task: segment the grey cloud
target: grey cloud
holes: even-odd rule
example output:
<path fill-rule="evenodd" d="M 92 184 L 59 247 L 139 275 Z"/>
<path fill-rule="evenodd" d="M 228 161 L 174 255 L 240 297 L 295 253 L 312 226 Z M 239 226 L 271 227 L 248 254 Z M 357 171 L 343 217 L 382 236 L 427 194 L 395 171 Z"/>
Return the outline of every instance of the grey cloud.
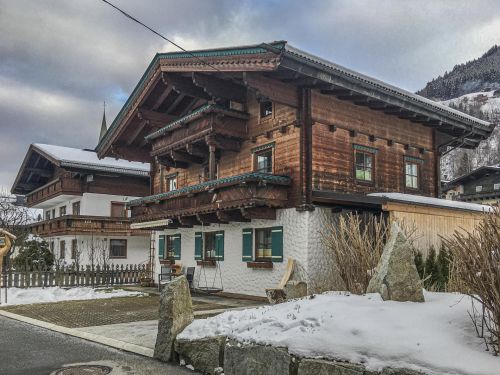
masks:
<path fill-rule="evenodd" d="M 146 0 L 110 0 L 149 25 L 177 41 L 187 48 L 202 48 L 285 39 L 298 47 L 413 91 L 422 87 L 426 81 L 459 63 L 478 56 L 498 40 L 500 33 L 500 2 L 492 0 L 470 2 L 464 0 L 432 1 L 428 0 L 402 1 L 393 0 L 281 1 L 182 0 L 178 1 Z M 49 142 L 78 147 L 91 147 L 95 145 L 102 112 L 102 99 L 108 102 L 108 123 L 111 121 L 157 51 L 173 50 L 172 46 L 124 17 L 99 0 L 68 1 L 64 0 L 16 1 L 0 0 L 0 131 L 3 136 L 0 147 L 0 186 L 9 186 L 29 144 L 33 142 Z"/>

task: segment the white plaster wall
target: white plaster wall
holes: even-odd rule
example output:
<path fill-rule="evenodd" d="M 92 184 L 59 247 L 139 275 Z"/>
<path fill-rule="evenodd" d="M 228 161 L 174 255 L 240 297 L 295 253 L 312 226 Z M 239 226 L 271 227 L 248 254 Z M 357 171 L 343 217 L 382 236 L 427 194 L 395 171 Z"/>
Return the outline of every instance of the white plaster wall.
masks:
<path fill-rule="evenodd" d="M 314 211 L 307 212 L 308 219 L 307 220 L 308 228 L 307 249 L 308 247 L 307 262 L 308 271 L 307 275 L 308 293 L 320 293 L 330 290 L 343 290 L 343 282 L 336 270 L 334 254 L 323 244 L 322 238 L 328 223 L 332 223 L 334 219 L 331 209 L 326 207 L 316 207 Z"/>
<path fill-rule="evenodd" d="M 66 205 L 66 214 L 69 215 L 73 214 L 72 209 L 73 203 L 80 201 L 80 215 L 95 216 L 111 216 L 111 202 L 121 202 L 125 203 L 138 197 L 105 194 L 85 193 L 81 196 L 75 197 L 54 205 L 48 208 L 43 210 L 43 220 L 45 220 L 45 212 L 50 211 L 52 216 L 52 209 L 55 209 L 55 217 L 59 217 L 59 208 Z"/>
<path fill-rule="evenodd" d="M 60 261 L 60 241 L 66 241 L 66 250 L 63 262 L 67 265 L 73 264 L 74 260 L 71 257 L 71 243 L 73 239 L 77 239 L 80 253 L 81 254 L 79 264 L 85 266 L 91 264 L 88 248 L 92 242 L 101 249 L 105 249 L 106 252 L 109 251 L 109 245 L 110 239 L 127 239 L 127 258 L 113 259 L 109 259 L 109 264 L 116 264 L 120 265 L 133 264 L 145 264 L 149 259 L 149 254 L 150 240 L 149 236 L 103 236 L 77 235 L 75 236 L 68 236 L 48 237 L 44 239 L 49 243 L 54 240 L 54 251 L 55 259 Z M 95 256 L 94 264 L 98 263 L 102 257 Z"/>
<path fill-rule="evenodd" d="M 201 231 L 211 231 L 224 230 L 224 261 L 219 262 L 221 271 L 224 292 L 261 296 L 265 296 L 265 288 L 276 288 L 284 274 L 288 257 L 294 258 L 297 262 L 296 278 L 307 279 L 307 254 L 308 232 L 307 227 L 308 213 L 298 212 L 294 209 L 277 210 L 277 220 L 254 220 L 248 223 L 217 224 L 204 227 L 196 226 L 192 228 L 174 229 L 156 233 L 156 249 L 158 249 L 158 235 L 181 233 L 181 262 L 183 267 L 196 267 L 195 278 L 195 285 L 205 286 L 205 278 L 208 286 L 212 286 L 216 269 L 207 267 L 203 269 L 197 265 L 194 256 L 194 233 Z M 275 262 L 272 269 L 253 269 L 247 267 L 247 263 L 242 261 L 242 228 L 258 228 L 276 226 L 283 225 L 283 255 L 285 260 L 281 263 Z M 156 274 L 160 269 L 159 262 L 156 251 Z M 214 286 L 219 288 L 220 282 L 218 274 Z"/>
<path fill-rule="evenodd" d="M 84 193 L 82 197 L 81 204 L 81 215 L 96 216 L 111 216 L 111 202 L 121 202 L 125 203 L 136 198 L 136 197 L 106 194 Z"/>

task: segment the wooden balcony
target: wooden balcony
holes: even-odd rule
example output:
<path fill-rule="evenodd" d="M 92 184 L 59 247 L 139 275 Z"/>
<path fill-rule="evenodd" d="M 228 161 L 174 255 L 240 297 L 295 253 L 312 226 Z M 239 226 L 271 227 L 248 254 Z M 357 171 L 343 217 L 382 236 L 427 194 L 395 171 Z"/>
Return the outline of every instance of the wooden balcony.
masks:
<path fill-rule="evenodd" d="M 82 181 L 70 177 L 70 175 L 65 175 L 60 177 L 35 190 L 26 196 L 27 201 L 27 206 L 30 207 L 36 206 L 38 204 L 55 197 L 61 195 L 82 195 L 83 191 Z"/>
<path fill-rule="evenodd" d="M 71 215 L 68 215 L 57 218 L 38 222 L 30 225 L 31 234 L 44 237 L 49 236 L 75 235 L 80 234 L 122 235 L 147 235 L 148 231 L 138 230 L 132 230 L 130 227 L 130 219 L 126 218 L 118 218 L 95 216 Z"/>
<path fill-rule="evenodd" d="M 172 224 L 168 227 L 190 227 L 194 225 L 208 225 L 212 223 L 245 222 L 254 219 L 267 219 L 274 220 L 276 216 L 276 208 L 283 208 L 288 206 L 288 188 L 291 183 L 290 177 L 254 172 L 210 181 L 169 192 L 155 195 L 131 201 L 129 204 L 134 222 L 143 222 L 170 219 Z"/>
<path fill-rule="evenodd" d="M 216 150 L 239 151 L 241 141 L 247 138 L 246 120 L 250 117 L 247 113 L 226 108 L 213 104 L 207 104 L 189 114 L 178 119 L 146 137 L 147 141 L 151 142 L 152 146 L 151 155 L 157 158 L 160 163 L 169 167 L 188 168 L 190 164 L 201 164 L 207 161 Z"/>

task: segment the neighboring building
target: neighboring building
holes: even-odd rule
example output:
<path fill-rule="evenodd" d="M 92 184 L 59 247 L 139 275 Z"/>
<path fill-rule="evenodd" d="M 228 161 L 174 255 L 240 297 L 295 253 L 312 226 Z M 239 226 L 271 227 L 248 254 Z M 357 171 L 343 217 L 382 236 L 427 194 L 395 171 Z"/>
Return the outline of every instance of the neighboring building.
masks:
<path fill-rule="evenodd" d="M 223 287 L 224 292 L 263 296 L 266 288 L 276 287 L 284 272 L 287 257 L 297 260 L 297 276 L 307 282 L 309 291 L 314 292 L 334 288 L 338 281 L 332 257 L 322 244 L 321 229 L 339 213 L 348 210 L 368 211 L 378 215 L 392 210 L 400 216 L 410 213 L 421 222 L 422 211 L 430 207 L 441 209 L 434 201 L 408 202 L 408 194 L 436 197 L 439 193 L 439 161 L 441 152 L 450 146 L 474 147 L 491 133 L 493 127 L 488 123 L 293 48 L 286 41 L 268 44 L 187 52 L 157 54 L 110 128 L 96 148 L 99 157 L 110 156 L 151 163 L 152 179 L 152 195 L 129 202 L 134 228 L 152 229 L 156 230 L 156 241 L 151 253 L 162 262 L 176 261 L 184 266 L 196 266 L 195 284 L 201 287 Z M 461 214 L 469 209 L 476 215 L 483 206 L 449 206 L 445 209 Z M 398 196 L 367 196 L 377 192 L 405 193 Z M 438 236 L 429 236 L 423 246 L 439 240 Z M 438 228 L 454 229 L 455 224 Z M 438 225 L 425 225 L 432 230 Z"/>
<path fill-rule="evenodd" d="M 494 165 L 492 166 L 484 166 L 476 169 L 465 175 L 459 177 L 447 183 L 443 190 L 446 198 L 459 201 L 486 204 L 498 204 L 500 201 L 500 165 Z"/>
<path fill-rule="evenodd" d="M 133 199 L 149 194 L 149 165 L 144 163 L 130 162 L 112 158 L 98 159 L 95 151 L 41 144 L 32 144 L 28 150 L 12 188 L 12 193 L 25 195 L 27 207 L 43 210 L 40 221 L 30 225 L 32 235 L 41 237 L 48 242 L 58 262 L 65 264 L 77 263 L 81 265 L 100 264 L 135 264 L 144 263 L 149 260 L 150 236 L 149 232 L 141 230 L 132 230 L 126 208 L 126 203 Z"/>

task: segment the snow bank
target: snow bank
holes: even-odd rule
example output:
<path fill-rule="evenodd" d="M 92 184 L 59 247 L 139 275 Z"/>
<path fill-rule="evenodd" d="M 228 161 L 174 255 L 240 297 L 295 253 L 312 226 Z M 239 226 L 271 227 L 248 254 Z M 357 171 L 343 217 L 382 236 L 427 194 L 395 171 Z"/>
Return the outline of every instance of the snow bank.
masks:
<path fill-rule="evenodd" d="M 194 339 L 223 335 L 240 341 L 287 347 L 291 353 L 306 357 L 319 357 L 363 363 L 371 370 L 380 370 L 385 366 L 422 370 L 430 374 L 464 374 L 499 375 L 500 359 L 486 352 L 481 338 L 477 338 L 467 312 L 470 305 L 469 298 L 460 294 L 438 293 L 425 293 L 425 303 L 383 301 L 377 293 L 360 296 L 331 292 L 316 296 L 312 299 L 303 299 L 282 304 L 238 311 L 229 311 L 215 317 L 194 321 L 177 337 L 185 339 Z"/>
<path fill-rule="evenodd" d="M 5 304 L 5 292 L 3 288 L 0 292 L 1 293 L 0 300 L 2 303 L 0 306 L 13 305 L 54 302 L 72 300 L 106 299 L 107 298 L 134 296 L 141 296 L 145 294 L 139 292 L 135 292 L 116 289 L 116 290 L 93 289 L 88 287 L 81 287 L 66 289 L 58 287 L 51 287 L 47 288 L 29 288 L 25 289 L 19 288 L 9 288 L 7 296 L 7 304 Z"/>

